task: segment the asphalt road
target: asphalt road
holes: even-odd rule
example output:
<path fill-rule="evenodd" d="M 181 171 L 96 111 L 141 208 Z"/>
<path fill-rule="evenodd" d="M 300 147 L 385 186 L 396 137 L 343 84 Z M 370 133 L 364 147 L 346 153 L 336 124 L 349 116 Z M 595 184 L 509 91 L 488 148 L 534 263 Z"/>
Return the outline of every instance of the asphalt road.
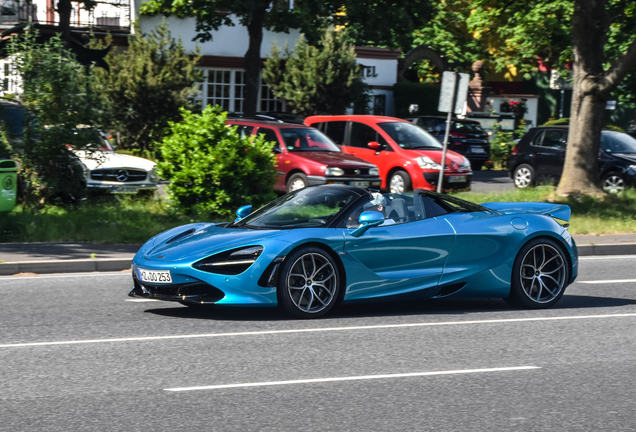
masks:
<path fill-rule="evenodd" d="M 474 171 L 473 176 L 473 180 L 471 184 L 471 191 L 479 193 L 499 193 L 513 190 L 515 188 L 513 181 L 509 176 L 508 171 Z"/>
<path fill-rule="evenodd" d="M 273 310 L 233 308 L 198 311 L 166 302 L 131 301 L 126 295 L 130 286 L 130 273 L 82 274 L 0 278 L 0 431 L 510 431 L 632 431 L 636 426 L 636 331 L 636 256 L 626 257 L 582 258 L 580 279 L 570 287 L 556 308 L 542 311 L 513 311 L 500 299 L 470 301 L 444 300 L 340 308 L 324 320 L 298 321 L 284 319 Z"/>

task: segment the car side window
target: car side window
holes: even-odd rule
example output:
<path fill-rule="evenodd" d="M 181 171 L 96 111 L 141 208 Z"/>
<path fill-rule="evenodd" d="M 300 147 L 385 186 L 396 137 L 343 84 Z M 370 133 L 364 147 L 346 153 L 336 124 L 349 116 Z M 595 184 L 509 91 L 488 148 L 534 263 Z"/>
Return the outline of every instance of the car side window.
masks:
<path fill-rule="evenodd" d="M 281 153 L 281 150 L 279 141 L 276 133 L 273 129 L 260 127 L 258 130 L 258 134 L 263 134 L 266 141 L 274 142 L 275 144 L 273 148 L 273 152 L 277 153 Z"/>
<path fill-rule="evenodd" d="M 350 146 L 360 148 L 369 149 L 368 144 L 370 142 L 377 142 L 381 144 L 383 150 L 391 150 L 386 141 L 376 130 L 369 126 L 358 122 L 352 122 L 351 127 Z"/>
<path fill-rule="evenodd" d="M 241 138 L 244 138 L 251 135 L 253 130 L 254 130 L 254 126 L 244 125 L 237 125 L 237 130 L 236 128 L 237 135 L 238 133 Z"/>
<path fill-rule="evenodd" d="M 566 135 L 564 131 L 556 130 L 547 130 L 544 134 L 542 146 L 547 147 L 559 149 L 565 149 L 566 145 Z"/>
<path fill-rule="evenodd" d="M 336 144 L 339 145 L 343 145 L 345 140 L 345 134 L 347 121 L 333 121 L 331 122 L 324 122 L 325 130 L 320 129 Z M 312 126 L 316 128 L 316 125 Z"/>
<path fill-rule="evenodd" d="M 344 222 L 344 226 L 350 229 L 354 229 L 360 227 L 359 218 L 362 213 L 368 211 L 376 211 L 382 213 L 385 218 L 385 222 L 380 226 L 396 225 L 420 220 L 425 218 L 423 206 L 414 205 L 414 200 L 413 195 L 385 193 L 387 194 L 372 193 L 368 201 L 358 206 L 351 211 Z"/>

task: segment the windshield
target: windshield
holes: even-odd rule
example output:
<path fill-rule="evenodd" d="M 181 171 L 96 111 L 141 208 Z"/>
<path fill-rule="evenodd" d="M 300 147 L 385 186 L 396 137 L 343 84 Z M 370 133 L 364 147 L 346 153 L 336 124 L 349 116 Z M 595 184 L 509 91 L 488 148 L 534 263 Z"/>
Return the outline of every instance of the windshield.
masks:
<path fill-rule="evenodd" d="M 603 133 L 601 137 L 601 149 L 609 153 L 636 154 L 636 139 L 624 133 Z"/>
<path fill-rule="evenodd" d="M 439 141 L 421 128 L 410 123 L 404 122 L 388 122 L 384 123 L 379 123 L 378 126 L 389 135 L 398 146 L 405 149 L 418 149 L 422 148 L 441 149 L 443 148 Z"/>
<path fill-rule="evenodd" d="M 353 191 L 345 188 L 315 188 L 311 187 L 302 189 L 286 195 L 271 203 L 233 225 L 239 227 L 266 229 L 283 229 L 307 227 L 323 227 L 333 220 L 349 204 L 360 196 Z"/>
<path fill-rule="evenodd" d="M 340 149 L 326 136 L 316 129 L 304 128 L 284 128 L 279 130 L 283 137 L 287 150 L 291 152 L 321 151 L 332 152 L 340 152 Z"/>
<path fill-rule="evenodd" d="M 452 124 L 451 131 L 455 132 L 466 133 L 484 133 L 484 132 L 479 123 L 460 122 L 456 122 Z"/>

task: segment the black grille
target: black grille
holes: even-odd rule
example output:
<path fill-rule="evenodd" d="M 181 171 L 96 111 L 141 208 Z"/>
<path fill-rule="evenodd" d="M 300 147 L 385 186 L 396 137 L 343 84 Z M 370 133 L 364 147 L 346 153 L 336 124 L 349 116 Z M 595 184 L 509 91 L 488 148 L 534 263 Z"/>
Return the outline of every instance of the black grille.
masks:
<path fill-rule="evenodd" d="M 346 176 L 370 175 L 369 174 L 369 169 L 367 168 L 345 168 L 344 171 Z"/>
<path fill-rule="evenodd" d="M 134 288 L 132 292 L 133 296 L 149 298 L 157 298 L 165 300 L 179 301 L 188 300 L 196 302 L 204 301 L 206 303 L 213 303 L 220 300 L 225 297 L 225 294 L 217 288 L 204 282 L 196 282 L 181 284 L 150 284 L 139 281 L 137 277 L 133 275 Z"/>
<path fill-rule="evenodd" d="M 147 177 L 147 172 L 143 170 L 110 169 L 100 169 L 91 171 L 91 179 L 99 181 L 125 182 L 136 182 L 145 181 Z"/>

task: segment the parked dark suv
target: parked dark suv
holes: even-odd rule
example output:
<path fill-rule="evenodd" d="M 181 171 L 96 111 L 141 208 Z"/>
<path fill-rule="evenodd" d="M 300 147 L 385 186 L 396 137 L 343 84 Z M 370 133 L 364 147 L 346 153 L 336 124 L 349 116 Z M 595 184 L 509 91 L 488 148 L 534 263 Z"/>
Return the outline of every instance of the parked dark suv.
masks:
<path fill-rule="evenodd" d="M 486 161 L 490 159 L 490 147 L 487 132 L 483 130 L 480 123 L 474 120 L 456 119 L 452 119 L 449 135 L 449 149 L 464 155 L 470 161 L 473 171 L 479 171 Z M 438 139 L 442 144 L 444 139 L 447 119 L 445 117 L 429 116 L 418 116 L 405 119 L 423 128 Z"/>
<path fill-rule="evenodd" d="M 513 149 L 509 165 L 509 173 L 517 188 L 525 188 L 544 181 L 558 181 L 562 173 L 564 163 L 568 133 L 568 127 L 550 126 L 552 127 L 539 127 L 530 129 Z M 607 130 L 602 130 L 599 156 L 599 175 L 604 191 L 612 193 L 620 193 L 627 187 L 633 187 L 636 183 L 636 139 L 624 133 Z"/>

